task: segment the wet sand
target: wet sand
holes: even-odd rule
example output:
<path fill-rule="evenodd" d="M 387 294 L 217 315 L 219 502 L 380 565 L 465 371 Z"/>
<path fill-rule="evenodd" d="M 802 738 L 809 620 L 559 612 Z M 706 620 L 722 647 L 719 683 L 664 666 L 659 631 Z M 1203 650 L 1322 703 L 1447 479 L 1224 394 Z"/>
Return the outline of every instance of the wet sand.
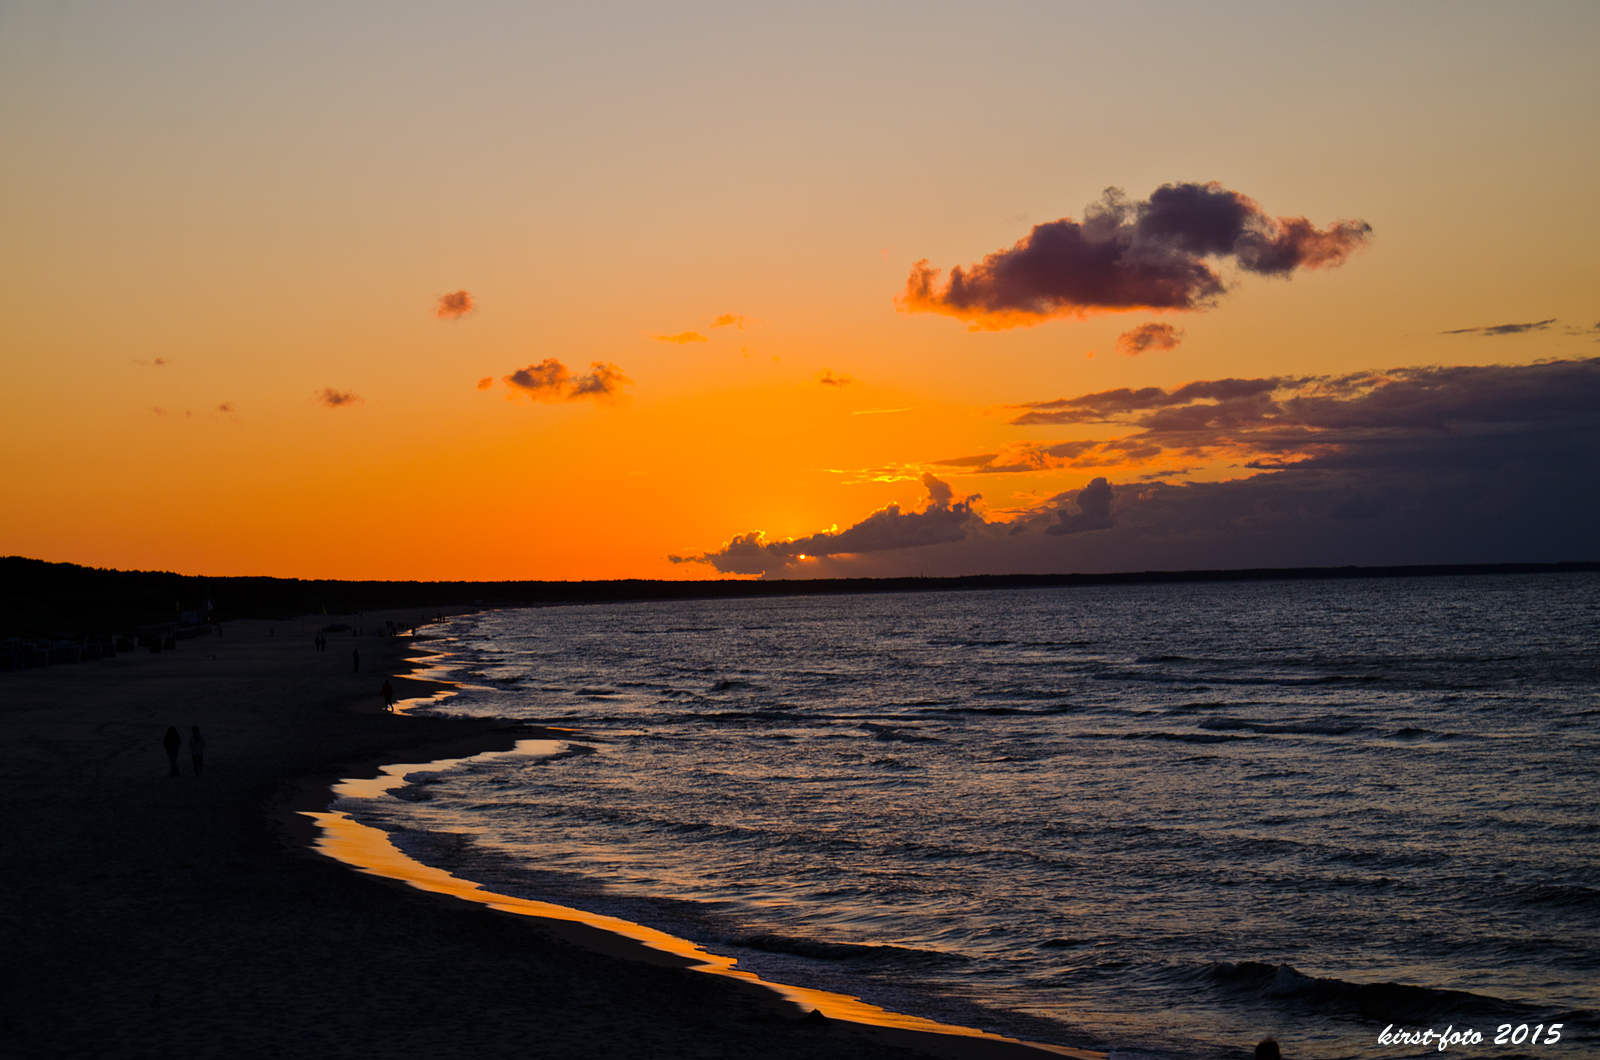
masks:
<path fill-rule="evenodd" d="M 301 811 L 325 809 L 338 778 L 376 775 L 381 766 L 508 749 L 538 731 L 477 720 L 397 716 L 383 712 L 378 687 L 421 647 L 408 639 L 330 634 L 326 653 L 311 649 L 312 629 L 329 620 L 231 623 L 223 636 L 182 641 L 178 650 L 0 675 L 0 769 L 9 803 L 0 845 L 0 1018 L 0 1056 L 551 1057 L 1046 1057 L 1022 1045 L 813 1019 L 774 992 L 658 959 L 627 939 L 506 912 L 354 871 L 312 850 L 318 828 Z M 169 724 L 186 736 L 199 723 L 208 743 L 204 775 L 192 776 L 187 741 L 172 779 L 160 741 Z M 428 694 L 421 682 L 393 681 L 400 696 Z M 384 614 L 355 620 L 375 631 Z M 353 673 L 351 650 L 359 647 L 363 666 Z"/>

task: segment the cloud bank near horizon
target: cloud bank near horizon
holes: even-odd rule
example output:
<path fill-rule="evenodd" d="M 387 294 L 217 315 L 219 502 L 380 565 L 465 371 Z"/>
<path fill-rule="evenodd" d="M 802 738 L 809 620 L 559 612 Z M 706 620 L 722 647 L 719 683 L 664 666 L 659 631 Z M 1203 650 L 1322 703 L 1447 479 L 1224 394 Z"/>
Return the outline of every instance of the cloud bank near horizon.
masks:
<path fill-rule="evenodd" d="M 1210 307 L 1229 287 L 1212 262 L 1229 260 L 1242 271 L 1269 276 L 1287 276 L 1297 269 L 1335 268 L 1371 239 L 1371 226 L 1360 220 L 1339 220 L 1319 229 L 1306 217 L 1271 217 L 1251 198 L 1212 182 L 1163 185 L 1144 201 L 1130 201 L 1119 188 L 1107 188 L 1101 199 L 1085 208 L 1083 222 L 1065 218 L 1037 225 L 1011 248 L 991 253 L 976 265 L 953 267 L 941 287 L 939 273 L 925 258 L 916 263 L 896 304 L 904 313 L 934 312 L 966 321 L 973 330 L 997 330 L 1096 313 L 1141 310 L 1192 311 Z"/>
<path fill-rule="evenodd" d="M 991 520 L 975 493 L 958 502 L 950 485 L 925 473 L 926 505 L 913 513 L 891 504 L 844 531 L 773 542 L 756 530 L 735 537 L 722 548 L 672 561 L 705 563 L 721 573 L 786 577 L 827 577 L 1428 563 L 1587 560 L 1600 554 L 1600 358 L 1516 366 L 1402 368 L 1332 377 L 1199 381 L 1175 388 L 1123 389 L 1023 405 L 1017 425 L 1119 423 L 1135 429 L 1121 438 L 1024 443 L 1006 452 L 939 462 L 954 475 L 1117 467 L 1124 478 L 1098 473 L 1087 485 Z M 1156 459 L 1235 461 L 1256 473 L 1224 482 L 1171 482 L 1177 474 L 1125 477 Z"/>

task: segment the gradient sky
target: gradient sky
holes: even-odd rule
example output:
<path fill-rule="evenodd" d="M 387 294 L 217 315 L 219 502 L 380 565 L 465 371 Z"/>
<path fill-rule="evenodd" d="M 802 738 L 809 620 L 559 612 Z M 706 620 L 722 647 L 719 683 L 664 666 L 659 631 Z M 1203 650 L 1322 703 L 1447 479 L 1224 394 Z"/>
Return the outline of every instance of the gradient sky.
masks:
<path fill-rule="evenodd" d="M 344 578 L 560 578 L 769 576 L 1599 558 L 1600 246 L 1600 8 L 1593 4 L 814 4 L 775 11 L 730 4 L 8 2 L 0 15 L 0 370 L 4 383 L 0 552 L 130 569 Z M 937 311 L 904 297 L 915 263 L 967 270 L 1118 188 L 1136 205 L 1165 185 L 1214 182 L 1259 204 L 1263 216 L 1370 225 L 1339 264 L 1252 272 L 1248 255 L 1134 247 L 1142 267 L 1164 254 L 1210 270 L 1226 289 L 1187 308 L 1115 311 L 1069 304 L 1003 319 Z M 1070 401 L 1118 389 L 1158 388 L 1157 399 Z M 1277 381 L 1239 391 L 1178 388 L 1230 379 Z M 471 311 L 439 315 L 441 297 L 470 291 Z"/>

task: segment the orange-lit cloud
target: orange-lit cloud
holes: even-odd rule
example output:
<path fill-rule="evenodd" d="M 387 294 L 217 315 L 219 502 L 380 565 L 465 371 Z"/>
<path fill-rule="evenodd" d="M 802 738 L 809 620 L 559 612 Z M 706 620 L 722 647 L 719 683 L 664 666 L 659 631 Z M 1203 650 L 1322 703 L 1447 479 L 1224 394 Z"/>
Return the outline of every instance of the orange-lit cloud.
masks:
<path fill-rule="evenodd" d="M 436 316 L 441 319 L 455 320 L 475 310 L 476 306 L 474 297 L 466 289 L 442 295 L 437 301 L 436 308 Z"/>
<path fill-rule="evenodd" d="M 1184 333 L 1182 329 L 1163 323 L 1147 323 L 1120 334 L 1116 341 L 1118 352 L 1128 356 L 1135 356 L 1151 350 L 1166 351 L 1174 349 L 1182 340 Z"/>
<path fill-rule="evenodd" d="M 476 389 L 482 391 L 490 389 L 493 386 L 494 380 L 492 376 L 488 376 L 480 378 L 476 385 Z"/>
<path fill-rule="evenodd" d="M 131 363 L 143 367 L 163 367 L 168 363 L 166 359 L 157 357 L 153 360 L 136 359 Z"/>
<path fill-rule="evenodd" d="M 633 382 L 613 363 L 597 361 L 591 363 L 591 372 L 575 377 L 561 361 L 549 357 L 543 361 L 515 371 L 503 378 L 513 397 L 525 396 L 535 401 L 549 404 L 588 400 L 601 404 L 611 404 L 623 396 L 620 388 Z M 480 380 L 479 389 L 486 389 Z"/>
<path fill-rule="evenodd" d="M 182 411 L 169 409 L 161 407 L 152 407 L 153 413 L 160 417 L 192 417 L 192 412 L 186 410 Z"/>
<path fill-rule="evenodd" d="M 364 400 L 360 396 L 348 391 L 340 391 L 332 387 L 326 387 L 316 394 L 315 401 L 331 409 L 362 404 Z"/>
<path fill-rule="evenodd" d="M 575 378 L 568 399 L 573 401 L 587 399 L 603 403 L 612 403 L 621 396 L 621 387 L 633 383 L 614 363 L 596 361 L 591 363 L 591 372 Z"/>
<path fill-rule="evenodd" d="M 1115 187 L 1086 209 L 1082 223 L 1067 218 L 1037 225 L 1011 248 L 990 254 L 974 266 L 952 268 L 944 285 L 926 259 L 916 263 L 896 304 L 904 312 L 935 312 L 967 321 L 973 329 L 994 330 L 1031 325 L 1055 318 L 1144 309 L 1195 310 L 1209 307 L 1228 287 L 1209 259 L 1231 259 L 1241 270 L 1266 275 L 1287 275 L 1298 268 L 1335 267 L 1370 239 L 1371 227 L 1362 221 L 1337 221 L 1320 230 L 1306 218 L 1272 218 L 1252 199 L 1214 183 L 1163 184 L 1146 201 L 1131 202 Z"/>
<path fill-rule="evenodd" d="M 831 369 L 824 368 L 814 376 L 816 382 L 821 385 L 835 388 L 848 386 L 855 381 L 853 377 L 847 374 L 835 375 Z"/>
<path fill-rule="evenodd" d="M 656 341 L 677 344 L 685 344 L 709 341 L 707 336 L 691 330 L 671 335 L 660 335 L 654 336 Z"/>
<path fill-rule="evenodd" d="M 741 315 L 729 313 L 718 316 L 709 327 L 716 328 L 728 326 L 734 326 L 742 331 L 747 318 Z"/>
<path fill-rule="evenodd" d="M 903 512 L 898 504 L 889 505 L 844 531 L 816 534 L 794 540 L 768 542 L 760 530 L 736 536 L 716 552 L 690 556 L 668 556 L 672 564 L 705 563 L 724 573 L 759 574 L 806 558 L 904 549 L 960 540 L 966 536 L 968 523 L 979 518 L 971 506 L 980 499 L 976 494 L 956 502 L 952 488 L 929 473 L 921 480 L 928 493 L 928 500 L 920 511 Z"/>

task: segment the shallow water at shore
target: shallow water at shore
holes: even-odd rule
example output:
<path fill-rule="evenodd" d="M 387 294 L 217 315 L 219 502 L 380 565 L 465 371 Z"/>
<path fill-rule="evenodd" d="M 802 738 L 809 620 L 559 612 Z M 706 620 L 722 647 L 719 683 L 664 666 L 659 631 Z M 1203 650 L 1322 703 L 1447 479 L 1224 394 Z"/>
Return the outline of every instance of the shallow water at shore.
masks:
<path fill-rule="evenodd" d="M 630 605 L 495 612 L 447 623 L 441 667 L 464 687 L 440 709 L 573 726 L 568 754 L 539 760 L 502 755 L 417 771 L 384 796 L 340 802 L 418 859 L 507 893 L 646 923 L 732 957 L 768 979 L 854 994 L 887 1007 L 1030 1039 L 1202 1056 L 1274 1033 L 1299 1057 L 1371 1056 L 1383 1025 L 1495 1027 L 1567 1021 L 1565 1055 L 1598 1002 L 1600 915 L 1594 811 L 1600 578 L 1552 576 L 1160 586 Z"/>

